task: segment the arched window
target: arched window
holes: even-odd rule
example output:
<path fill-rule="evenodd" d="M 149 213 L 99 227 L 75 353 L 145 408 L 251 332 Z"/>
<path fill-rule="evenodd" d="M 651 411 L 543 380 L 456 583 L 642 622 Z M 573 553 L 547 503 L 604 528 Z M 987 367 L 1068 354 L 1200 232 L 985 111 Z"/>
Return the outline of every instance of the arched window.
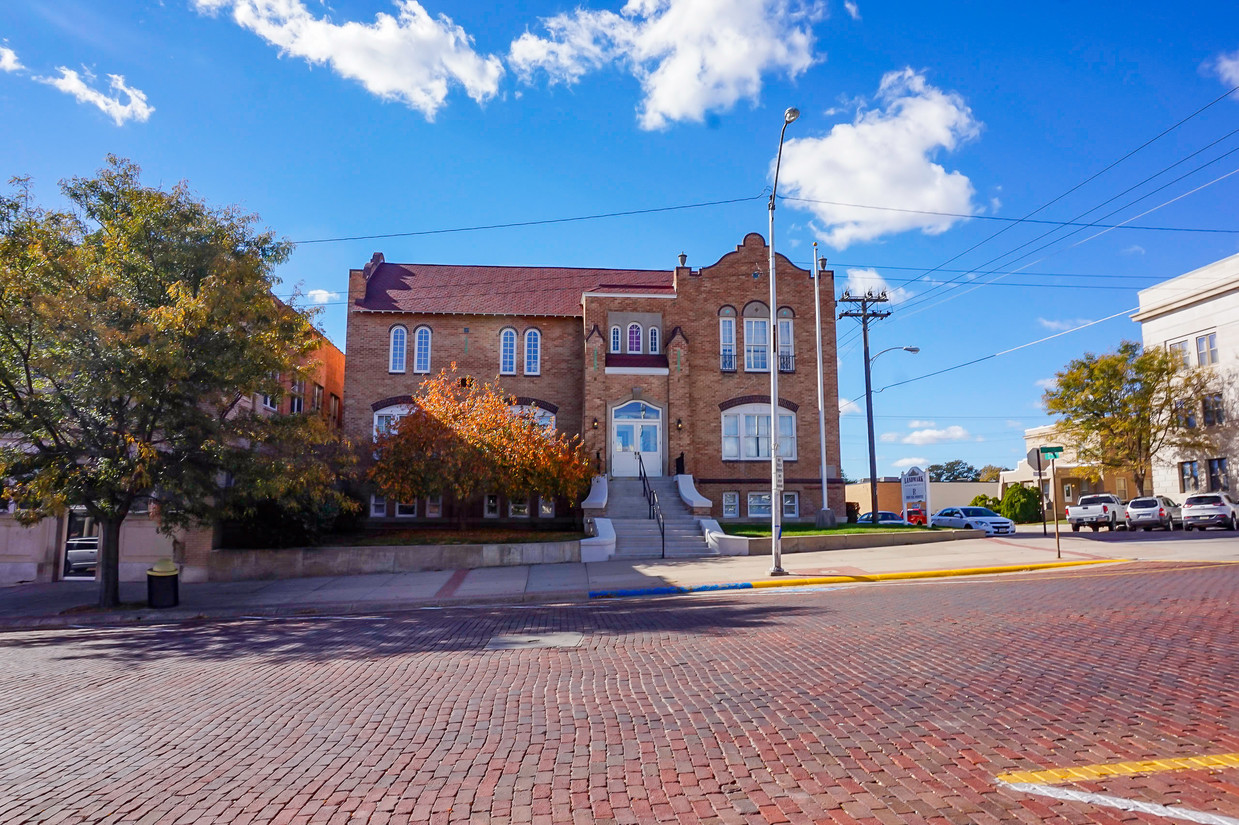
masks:
<path fill-rule="evenodd" d="M 374 411 L 373 416 L 373 436 L 376 441 L 381 436 L 392 434 L 400 419 L 410 414 L 413 408 L 410 404 L 396 404 Z"/>
<path fill-rule="evenodd" d="M 660 351 L 660 337 L 659 330 L 656 326 L 651 326 L 648 331 L 649 349 L 649 354 L 658 354 Z"/>
<path fill-rule="evenodd" d="M 610 350 L 613 353 L 621 353 L 621 328 L 617 325 L 611 327 Z"/>
<path fill-rule="evenodd" d="M 414 333 L 414 373 L 426 373 L 430 372 L 431 354 L 431 328 L 423 326 L 416 329 Z"/>
<path fill-rule="evenodd" d="M 628 326 L 627 345 L 627 352 L 633 354 L 638 354 L 642 352 L 642 329 L 640 324 L 636 323 L 632 323 Z"/>
<path fill-rule="evenodd" d="M 406 328 L 402 326 L 395 326 L 390 329 L 389 340 L 389 373 L 404 373 L 406 369 L 407 333 Z"/>
<path fill-rule="evenodd" d="M 777 339 L 779 363 L 778 367 L 780 372 L 794 372 L 795 368 L 793 325 L 794 311 L 788 307 L 781 307 L 777 315 Z"/>
<path fill-rule="evenodd" d="M 540 342 L 540 331 L 533 329 L 525 331 L 525 354 L 524 373 L 527 375 L 540 375 L 540 357 L 541 353 Z"/>
<path fill-rule="evenodd" d="M 500 338 L 501 361 L 500 366 L 500 373 L 506 375 L 516 374 L 515 366 L 516 346 L 517 335 L 515 330 L 509 328 L 501 331 Z"/>
<path fill-rule="evenodd" d="M 719 309 L 719 334 L 720 368 L 721 372 L 736 372 L 736 349 L 737 345 L 736 328 L 736 310 L 730 306 L 725 306 Z"/>
<path fill-rule="evenodd" d="M 722 415 L 722 457 L 726 460 L 757 461 L 770 459 L 770 408 L 768 404 L 747 404 L 728 409 Z M 793 460 L 797 458 L 796 432 L 796 413 L 781 407 L 778 414 L 779 424 L 779 455 L 786 459 Z"/>
<path fill-rule="evenodd" d="M 557 415 L 534 404 L 529 405 L 512 405 L 511 408 L 516 413 L 521 414 L 528 411 L 532 411 L 537 421 L 551 433 L 556 429 Z"/>
<path fill-rule="evenodd" d="M 769 370 L 769 309 L 763 302 L 755 301 L 746 305 L 743 311 L 744 325 L 745 371 L 764 372 Z"/>

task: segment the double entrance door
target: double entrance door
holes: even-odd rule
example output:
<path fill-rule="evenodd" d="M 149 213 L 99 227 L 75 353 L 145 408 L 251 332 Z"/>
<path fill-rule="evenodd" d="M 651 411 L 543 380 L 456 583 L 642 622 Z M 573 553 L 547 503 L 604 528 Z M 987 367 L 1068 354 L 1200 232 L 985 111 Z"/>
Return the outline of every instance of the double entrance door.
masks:
<path fill-rule="evenodd" d="M 638 454 L 648 476 L 662 476 L 662 437 L 663 421 L 660 409 L 642 401 L 631 401 L 612 410 L 611 420 L 612 440 L 612 474 L 617 477 L 634 477 L 638 475 Z"/>

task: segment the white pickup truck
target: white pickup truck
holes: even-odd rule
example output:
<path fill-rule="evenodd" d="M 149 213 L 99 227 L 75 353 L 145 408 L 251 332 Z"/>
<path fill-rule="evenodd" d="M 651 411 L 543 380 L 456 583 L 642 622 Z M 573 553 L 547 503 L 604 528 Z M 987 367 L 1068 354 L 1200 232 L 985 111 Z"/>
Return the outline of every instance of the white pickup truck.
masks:
<path fill-rule="evenodd" d="M 1125 525 L 1123 505 L 1119 498 L 1112 494 L 1104 493 L 1082 496 L 1077 504 L 1066 507 L 1066 517 L 1070 523 L 1073 532 L 1078 532 L 1082 525 L 1090 526 L 1095 532 L 1105 525 L 1112 532 L 1120 523 Z"/>

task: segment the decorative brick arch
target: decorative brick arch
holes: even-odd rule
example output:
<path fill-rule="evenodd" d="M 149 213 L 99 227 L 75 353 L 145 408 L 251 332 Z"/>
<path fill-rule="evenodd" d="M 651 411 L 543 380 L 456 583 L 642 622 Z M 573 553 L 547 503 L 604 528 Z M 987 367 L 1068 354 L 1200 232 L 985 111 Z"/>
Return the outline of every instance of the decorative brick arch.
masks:
<path fill-rule="evenodd" d="M 558 414 L 559 408 L 557 405 L 551 403 L 537 398 L 518 396 L 515 399 L 516 404 L 520 406 L 535 407 L 546 411 L 552 414 Z"/>
<path fill-rule="evenodd" d="M 414 400 L 412 395 L 401 395 L 382 399 L 371 404 L 372 413 L 387 407 L 404 404 L 412 404 Z"/>
<path fill-rule="evenodd" d="M 768 405 L 770 402 L 770 395 L 750 395 L 737 397 L 720 403 L 718 406 L 721 412 L 738 406 L 749 404 L 764 404 Z M 778 406 L 789 410 L 794 413 L 798 412 L 799 405 L 787 399 L 780 397 L 778 402 Z"/>

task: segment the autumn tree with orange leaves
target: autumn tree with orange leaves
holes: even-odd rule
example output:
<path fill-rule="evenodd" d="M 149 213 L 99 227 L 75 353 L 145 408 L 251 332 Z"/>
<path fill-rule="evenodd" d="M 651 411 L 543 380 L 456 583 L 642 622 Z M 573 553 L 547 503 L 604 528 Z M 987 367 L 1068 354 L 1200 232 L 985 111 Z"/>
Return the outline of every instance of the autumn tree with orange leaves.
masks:
<path fill-rule="evenodd" d="M 391 433 L 380 435 L 368 477 L 382 495 L 404 502 L 443 494 L 463 503 L 486 492 L 513 496 L 567 497 L 574 506 L 587 488 L 591 477 L 591 467 L 579 436 L 567 436 L 545 426 L 534 410 L 513 408 L 517 401 L 494 384 L 458 376 L 455 364 L 424 382 L 409 414 L 401 417 Z"/>

